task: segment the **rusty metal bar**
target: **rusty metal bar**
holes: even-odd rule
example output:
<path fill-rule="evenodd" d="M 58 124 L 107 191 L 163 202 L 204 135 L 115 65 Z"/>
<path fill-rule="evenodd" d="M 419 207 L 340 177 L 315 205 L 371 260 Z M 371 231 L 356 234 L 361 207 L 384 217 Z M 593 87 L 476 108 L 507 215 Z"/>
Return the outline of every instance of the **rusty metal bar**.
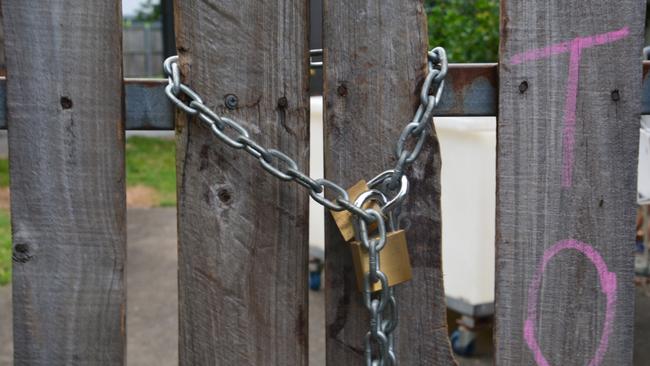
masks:
<path fill-rule="evenodd" d="M 167 81 L 166 79 L 125 79 L 125 124 L 127 130 L 174 130 L 174 107 L 169 101 L 164 91 Z"/>
<path fill-rule="evenodd" d="M 451 64 L 445 81 L 446 85 L 439 105 L 435 113 L 436 116 L 496 116 L 497 112 L 498 88 L 498 70 L 496 62 L 491 64 Z"/>
<path fill-rule="evenodd" d="M 447 85 L 440 104 L 436 112 L 436 116 L 496 116 L 498 100 L 498 79 L 497 64 L 452 64 L 446 81 Z M 174 130 L 174 111 L 172 105 L 167 101 L 164 90 L 167 81 L 163 79 L 125 79 L 126 111 L 126 130 Z M 642 114 L 650 114 L 650 61 L 643 61 Z M 6 106 L 6 78 L 0 77 L 0 129 L 7 129 Z"/>
<path fill-rule="evenodd" d="M 164 88 L 167 83 L 167 79 L 125 79 L 124 83 L 125 93 L 125 122 L 127 130 L 174 130 L 174 111 L 173 107 L 169 102 L 164 92 Z M 0 130 L 7 129 L 6 91 L 6 80 L 3 76 L 0 80 Z"/>

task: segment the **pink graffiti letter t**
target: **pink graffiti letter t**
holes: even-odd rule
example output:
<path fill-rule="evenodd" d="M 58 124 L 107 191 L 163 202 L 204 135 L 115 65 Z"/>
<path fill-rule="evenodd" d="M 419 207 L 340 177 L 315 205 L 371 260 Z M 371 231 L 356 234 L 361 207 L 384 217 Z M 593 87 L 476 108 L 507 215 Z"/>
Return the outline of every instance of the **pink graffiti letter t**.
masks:
<path fill-rule="evenodd" d="M 572 182 L 574 156 L 576 110 L 580 62 L 582 50 L 585 49 L 609 43 L 622 39 L 629 35 L 629 28 L 625 27 L 615 31 L 592 36 L 582 37 L 578 37 L 572 40 L 550 45 L 545 47 L 531 50 L 512 56 L 509 64 L 516 65 L 526 62 L 546 58 L 556 55 L 563 54 L 568 52 L 570 54 L 566 93 L 566 102 L 564 111 L 564 115 L 562 163 L 562 188 L 571 188 Z"/>

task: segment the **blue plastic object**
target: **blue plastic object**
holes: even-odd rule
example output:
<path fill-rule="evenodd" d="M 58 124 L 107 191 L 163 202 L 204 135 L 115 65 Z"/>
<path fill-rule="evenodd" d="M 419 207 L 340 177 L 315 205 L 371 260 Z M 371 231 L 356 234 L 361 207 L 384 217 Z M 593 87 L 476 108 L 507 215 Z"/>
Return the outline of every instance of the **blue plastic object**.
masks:
<path fill-rule="evenodd" d="M 475 343 L 476 336 L 471 331 L 462 329 L 456 329 L 451 335 L 450 339 L 453 351 L 457 354 L 461 356 L 473 356 L 475 349 Z"/>
<path fill-rule="evenodd" d="M 321 275 L 320 271 L 314 271 L 309 273 L 309 288 L 314 291 L 319 291 L 321 286 Z"/>

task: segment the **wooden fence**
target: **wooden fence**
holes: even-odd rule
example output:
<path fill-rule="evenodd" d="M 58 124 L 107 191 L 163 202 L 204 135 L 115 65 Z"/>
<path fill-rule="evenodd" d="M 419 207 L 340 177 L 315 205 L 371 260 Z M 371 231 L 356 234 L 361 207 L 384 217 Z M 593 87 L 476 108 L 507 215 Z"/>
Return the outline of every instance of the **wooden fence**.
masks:
<path fill-rule="evenodd" d="M 8 127 L 13 237 L 14 356 L 16 365 L 64 364 L 117 365 L 125 363 L 125 211 L 124 129 L 173 129 L 177 130 L 180 357 L 181 365 L 307 365 L 307 192 L 266 176 L 256 162 L 224 148 L 199 124 L 171 108 L 162 91 L 163 81 L 123 81 L 120 0 L 44 0 L 35 5 L 23 0 L 4 0 L 2 6 L 8 80 L 0 86 L 0 98 L 6 98 L 6 110 L 0 107 L 0 126 Z M 642 99 L 643 2 L 502 0 L 500 63 L 496 65 L 453 65 L 438 115 L 496 115 L 498 110 L 497 201 L 496 365 L 630 365 L 632 356 L 633 260 L 636 161 L 640 112 L 650 111 L 650 97 Z M 283 150 L 308 169 L 308 4 L 302 0 L 182 0 L 175 3 L 176 39 L 184 81 L 200 93 L 209 106 L 245 124 L 257 141 Z M 414 111 L 425 72 L 427 33 L 422 1 L 327 0 L 324 5 L 325 177 L 347 185 L 393 165 L 392 143 Z M 428 136 L 422 158 L 412 167 L 412 191 L 400 219 L 407 231 L 415 278 L 397 289 L 401 308 L 396 347 L 402 365 L 455 365 L 448 339 L 440 249 L 440 159 L 436 134 Z M 355 285 L 350 255 L 328 215 L 326 222 L 326 321 L 328 366 L 363 364 L 363 341 L 368 319 Z M 227 94 L 238 98 L 234 111 L 223 105 Z"/>
<path fill-rule="evenodd" d="M 125 77 L 161 77 L 163 74 L 163 68 L 160 60 L 164 57 L 162 23 L 158 22 L 149 23 L 143 22 L 127 22 L 124 27 L 123 32 L 123 64 Z"/>

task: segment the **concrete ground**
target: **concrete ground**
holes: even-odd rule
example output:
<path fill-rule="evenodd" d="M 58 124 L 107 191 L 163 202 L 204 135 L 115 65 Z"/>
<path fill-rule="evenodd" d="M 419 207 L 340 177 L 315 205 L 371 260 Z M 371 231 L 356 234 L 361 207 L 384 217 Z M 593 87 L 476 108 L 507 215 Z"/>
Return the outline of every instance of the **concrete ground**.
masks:
<path fill-rule="evenodd" d="M 170 366 L 178 364 L 178 326 L 177 279 L 176 214 L 174 208 L 158 208 L 156 209 L 129 209 L 127 216 L 128 257 L 127 270 L 127 366 Z M 324 292 L 310 292 L 310 365 L 325 365 L 324 342 Z M 0 287 L 0 366 L 12 366 L 11 305 L 11 286 Z"/>
<path fill-rule="evenodd" d="M 128 366 L 171 366 L 177 364 L 177 332 L 176 231 L 176 217 L 174 209 L 166 208 L 157 209 L 128 209 L 127 318 L 128 340 L 127 361 Z M 636 366 L 647 365 L 650 358 L 650 347 L 646 347 L 650 334 L 650 290 L 637 287 L 636 317 L 634 353 Z M 325 364 L 324 343 L 324 293 L 310 291 L 310 366 L 320 366 Z M 11 325 L 11 293 L 10 286 L 0 288 L 0 366 L 8 366 L 12 364 Z M 491 342 L 491 331 L 487 329 L 480 334 L 477 348 L 478 356 L 473 358 L 464 358 L 459 360 L 460 366 L 483 366 L 492 365 Z"/>
<path fill-rule="evenodd" d="M 0 287 L 0 366 L 8 366 L 12 364 L 12 346 L 11 301 L 11 289 L 9 285 L 4 287 Z"/>

